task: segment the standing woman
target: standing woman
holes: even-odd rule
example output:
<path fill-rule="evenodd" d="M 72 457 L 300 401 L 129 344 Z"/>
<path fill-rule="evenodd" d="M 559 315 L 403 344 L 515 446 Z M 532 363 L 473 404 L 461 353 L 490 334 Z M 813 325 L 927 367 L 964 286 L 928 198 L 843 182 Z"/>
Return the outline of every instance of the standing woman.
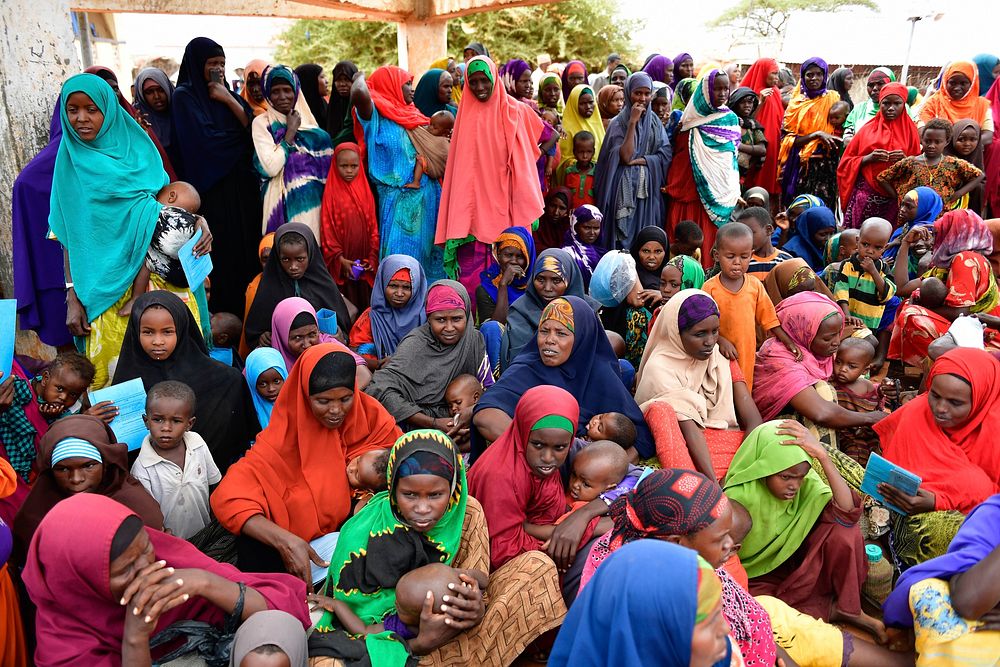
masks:
<path fill-rule="evenodd" d="M 353 119 L 351 111 L 350 92 L 353 81 L 358 69 L 354 63 L 348 60 L 337 62 L 332 71 L 333 89 L 330 94 L 325 121 L 325 127 L 332 140 L 334 148 L 342 143 L 355 141 Z M 323 120 L 317 117 L 317 121 Z"/>
<path fill-rule="evenodd" d="M 605 222 L 601 232 L 601 246 L 610 249 L 630 247 L 639 231 L 648 226 L 662 226 L 665 216 L 663 197 L 660 191 L 667 181 L 667 173 L 671 160 L 671 148 L 662 122 L 649 108 L 652 95 L 652 79 L 644 72 L 637 72 L 628 78 L 625 88 L 627 104 L 609 126 L 597 164 L 594 187 L 596 204 L 605 214 Z"/>
<path fill-rule="evenodd" d="M 298 66 L 294 72 L 299 79 L 303 96 L 315 120 L 325 119 L 327 115 L 327 103 L 326 99 L 329 94 L 327 80 L 320 65 L 310 63 Z"/>
<path fill-rule="evenodd" d="M 769 149 L 762 166 L 749 174 L 745 183 L 746 187 L 762 187 L 768 191 L 771 199 L 777 205 L 780 190 L 777 179 L 778 169 L 778 158 L 784 112 L 784 106 L 781 99 L 779 69 L 778 63 L 774 59 L 760 58 L 746 71 L 741 83 L 755 92 L 761 100 L 754 119 L 763 127 Z"/>
<path fill-rule="evenodd" d="M 868 96 L 864 101 L 852 107 L 852 111 L 848 116 L 844 126 L 844 133 L 845 141 L 851 141 L 864 125 L 875 117 L 879 109 L 879 95 L 883 86 L 896 81 L 895 75 L 890 68 L 878 67 L 870 73 L 866 83 L 866 89 Z"/>
<path fill-rule="evenodd" d="M 690 53 L 682 52 L 673 58 L 673 81 L 679 81 L 685 78 L 693 78 L 695 74 L 693 58 Z"/>
<path fill-rule="evenodd" d="M 424 174 L 417 189 L 404 187 L 412 182 L 418 153 L 406 131 L 429 124 L 429 120 L 413 103 L 412 77 L 407 71 L 395 66 L 384 66 L 375 70 L 368 81 L 363 75 L 356 78 L 351 91 L 351 100 L 363 136 L 362 149 L 366 152 L 368 174 L 375 186 L 378 209 L 380 240 L 380 258 L 395 253 L 411 255 L 420 262 L 429 280 L 443 277 L 441 250 L 433 244 L 441 195 L 440 184 Z"/>
<path fill-rule="evenodd" d="M 837 209 L 837 167 L 842 139 L 833 134 L 834 129 L 828 119 L 830 107 L 839 100 L 839 95 L 834 91 L 826 89 L 828 64 L 819 57 L 811 57 L 802 64 L 800 84 L 794 93 L 785 112 L 779 158 L 782 202 L 791 202 L 798 194 L 810 194 L 820 197 L 831 211 Z"/>
<path fill-rule="evenodd" d="M 269 106 L 263 93 L 263 74 L 268 65 L 266 61 L 259 59 L 254 59 L 248 63 L 244 69 L 244 85 L 239 95 L 247 102 L 255 118 L 264 113 Z"/>
<path fill-rule="evenodd" d="M 212 312 L 239 313 L 244 303 L 245 287 L 259 271 L 258 247 L 262 214 L 259 181 L 252 163 L 253 145 L 248 127 L 254 115 L 244 100 L 231 91 L 225 81 L 226 58 L 222 47 L 209 38 L 197 37 L 187 45 L 180 68 L 171 111 L 183 168 L 181 174 L 184 180 L 195 186 L 201 197 L 200 214 L 210 221 L 216 231 L 226 241 L 213 254 L 214 273 L 218 278 L 212 288 Z"/>
<path fill-rule="evenodd" d="M 287 222 L 299 222 L 308 226 L 316 239 L 320 239 L 320 208 L 333 152 L 329 135 L 317 125 L 312 113 L 302 100 L 300 83 L 297 76 L 285 65 L 276 65 L 268 69 L 263 82 L 264 94 L 270 107 L 253 121 L 252 132 L 255 154 L 254 164 L 263 181 L 264 234 L 272 232 Z"/>
<path fill-rule="evenodd" d="M 453 78 L 447 70 L 434 68 L 429 70 L 420 78 L 414 93 L 414 103 L 423 114 L 429 117 L 435 113 L 444 110 L 457 114 L 457 107 L 452 103 L 451 94 L 453 86 Z"/>
<path fill-rule="evenodd" d="M 530 106 L 538 113 L 538 104 L 533 100 L 534 92 L 531 76 L 532 68 L 526 61 L 519 59 L 512 59 L 500 68 L 500 75 L 506 90 L 513 98 Z"/>
<path fill-rule="evenodd" d="M 990 100 L 977 94 L 979 89 L 978 70 L 975 64 L 969 61 L 956 61 L 947 66 L 944 72 L 940 89 L 926 100 L 920 111 L 918 125 L 921 129 L 932 118 L 943 118 L 954 124 L 963 119 L 971 119 L 981 126 L 981 140 L 984 145 L 992 143 L 994 124 Z"/>
<path fill-rule="evenodd" d="M 829 87 L 840 95 L 841 100 L 847 103 L 852 111 L 854 107 L 854 103 L 850 95 L 850 91 L 853 86 L 855 80 L 853 70 L 847 67 L 840 67 L 833 72 L 829 78 Z M 904 103 L 906 100 L 906 96 L 904 96 Z"/>
<path fill-rule="evenodd" d="M 146 67 L 139 72 L 134 82 L 135 108 L 149 125 L 172 164 L 179 164 L 176 145 L 174 141 L 170 110 L 174 89 L 174 85 L 163 71 L 155 67 Z"/>
<path fill-rule="evenodd" d="M 600 114 L 602 123 L 606 131 L 612 121 L 624 106 L 624 92 L 622 87 L 614 85 L 612 86 L 606 86 L 598 92 L 598 110 Z"/>

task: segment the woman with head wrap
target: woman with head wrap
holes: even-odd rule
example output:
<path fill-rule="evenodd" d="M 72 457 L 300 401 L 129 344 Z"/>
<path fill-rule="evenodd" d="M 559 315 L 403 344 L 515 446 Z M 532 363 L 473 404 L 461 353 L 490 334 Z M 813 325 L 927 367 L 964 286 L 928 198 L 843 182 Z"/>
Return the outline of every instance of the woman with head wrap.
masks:
<path fill-rule="evenodd" d="M 445 69 L 432 68 L 423 74 L 418 82 L 414 92 L 413 100 L 418 109 L 428 118 L 439 111 L 448 111 L 454 115 L 457 114 L 457 106 L 453 104 L 451 93 L 453 85 L 453 79 L 450 73 Z"/>
<path fill-rule="evenodd" d="M 850 91 L 853 86 L 855 77 L 851 68 L 845 67 L 840 67 L 830 74 L 829 81 L 829 88 L 837 92 L 840 96 L 841 101 L 846 102 L 852 111 L 855 106 L 850 94 Z"/>
<path fill-rule="evenodd" d="M 350 345 L 364 357 L 373 371 L 385 364 L 395 351 L 401 340 L 415 328 L 427 321 L 424 309 L 427 287 L 422 268 L 416 260 L 406 255 L 389 255 L 382 261 L 376 274 L 372 293 L 371 306 L 359 316 L 350 332 Z"/>
<path fill-rule="evenodd" d="M 526 291 L 533 270 L 535 259 L 535 243 L 530 233 L 525 227 L 512 227 L 503 231 L 493 245 L 490 264 L 480 275 L 480 283 L 475 292 L 477 307 L 477 318 L 481 323 L 491 319 L 500 323 L 506 323 L 509 309 Z"/>
<path fill-rule="evenodd" d="M 602 88 L 598 93 L 597 105 L 605 131 L 624 106 L 624 89 L 616 85 L 609 85 Z"/>
<path fill-rule="evenodd" d="M 607 250 L 600 245 L 600 231 L 605 217 L 595 205 L 583 205 L 570 214 L 570 226 L 564 238 L 562 250 L 568 253 L 576 262 L 583 278 L 585 292 L 589 288 L 591 278 L 597 265 Z"/>
<path fill-rule="evenodd" d="M 256 412 L 259 427 L 258 432 L 268 426 L 273 409 L 276 395 L 270 396 L 271 386 L 277 386 L 279 391 L 282 384 L 287 380 L 288 372 L 284 358 L 279 350 L 269 347 L 262 347 L 254 350 L 247 356 L 244 374 Z M 257 383 L 263 383 L 265 391 L 270 391 L 268 396 L 262 393 Z"/>
<path fill-rule="evenodd" d="M 726 105 L 737 115 L 739 120 L 740 134 L 741 139 L 737 151 L 737 162 L 739 167 L 741 184 L 752 179 L 753 174 L 761 168 L 769 151 L 765 132 L 762 125 L 755 120 L 755 114 L 759 105 L 759 99 L 754 91 L 748 87 L 743 86 L 733 90 Z"/>
<path fill-rule="evenodd" d="M 693 78 L 695 75 L 693 58 L 690 53 L 683 52 L 672 58 L 673 66 L 673 81 L 678 82 L 686 78 Z"/>
<path fill-rule="evenodd" d="M 337 63 L 334 67 L 331 74 L 333 88 L 330 94 L 325 121 L 325 128 L 330 135 L 334 148 L 342 143 L 355 141 L 352 109 L 350 99 L 350 91 L 355 76 L 359 71 L 357 67 L 352 61 L 346 60 Z"/>
<path fill-rule="evenodd" d="M 764 162 L 759 170 L 749 175 L 745 182 L 746 186 L 759 186 L 765 188 L 772 196 L 776 205 L 780 190 L 777 179 L 778 171 L 778 160 L 784 111 L 780 88 L 779 65 L 774 59 L 761 58 L 751 65 L 742 79 L 742 85 L 748 87 L 758 95 L 760 102 L 755 119 L 763 128 L 768 147 Z"/>
<path fill-rule="evenodd" d="M 672 148 L 676 150 L 676 141 L 682 115 L 698 83 L 696 79 L 693 78 L 681 79 L 676 85 L 670 112 L 667 121 L 664 125 L 667 135 L 671 143 Z"/>
<path fill-rule="evenodd" d="M 134 82 L 135 100 L 134 107 L 150 125 L 160 144 L 172 162 L 177 161 L 177 152 L 174 148 L 170 108 L 174 89 L 174 85 L 163 71 L 155 67 L 146 67 L 137 74 Z"/>
<path fill-rule="evenodd" d="M 674 80 L 673 75 L 673 61 L 667 57 L 659 54 L 653 54 L 648 59 L 641 70 L 650 75 L 651 79 L 655 82 L 659 82 L 667 86 L 668 104 L 672 102 L 673 92 L 673 88 L 670 87 Z"/>
<path fill-rule="evenodd" d="M 979 81 L 978 91 L 980 96 L 985 96 L 986 94 L 1000 74 L 1000 58 L 994 55 L 982 53 L 977 55 L 972 58 L 972 62 L 976 65 L 978 71 Z"/>
<path fill-rule="evenodd" d="M 985 145 L 991 142 L 994 129 L 994 121 L 989 99 L 977 94 L 979 87 L 979 73 L 975 63 L 963 60 L 952 62 L 945 68 L 940 89 L 926 100 L 920 109 L 918 126 L 922 127 L 932 118 L 942 118 L 954 124 L 963 119 L 973 120 L 981 126 L 981 140 Z"/>
<path fill-rule="evenodd" d="M 597 164 L 594 187 L 595 201 L 598 208 L 605 213 L 605 224 L 602 229 L 601 244 L 608 249 L 630 247 L 636 235 L 643 228 L 664 223 L 664 201 L 660 189 L 665 185 L 671 158 L 671 149 L 662 121 L 647 107 L 652 91 L 652 81 L 648 74 L 639 72 L 630 76 L 626 85 L 626 105 L 609 126 Z"/>
<path fill-rule="evenodd" d="M 267 99 L 263 92 L 263 75 L 269 65 L 266 61 L 259 59 L 253 59 L 245 66 L 243 76 L 244 84 L 239 95 L 244 99 L 255 117 L 264 113 L 268 107 Z"/>
<path fill-rule="evenodd" d="M 573 192 L 570 188 L 563 186 L 554 186 L 547 191 L 544 198 L 545 208 L 532 235 L 536 249 L 540 252 L 553 248 L 560 247 L 562 240 L 569 228 L 569 216 L 572 211 Z"/>
<path fill-rule="evenodd" d="M 534 100 L 534 93 L 531 75 L 532 69 L 528 63 L 521 59 L 511 59 L 499 68 L 499 74 L 506 90 L 511 97 L 528 105 L 538 112 L 538 106 Z"/>
<path fill-rule="evenodd" d="M 488 50 L 481 42 L 470 42 L 463 51 L 463 57 L 466 64 L 468 64 L 471 59 L 478 56 L 491 57 Z"/>
<path fill-rule="evenodd" d="M 784 244 L 783 249 L 791 254 L 804 260 L 815 271 L 822 271 L 825 266 L 823 262 L 823 250 L 828 239 L 836 230 L 836 220 L 831 210 L 825 206 L 816 206 L 807 209 L 797 218 L 794 231 L 790 236 L 789 240 Z"/>
<path fill-rule="evenodd" d="M 296 67 L 294 71 L 300 82 L 301 93 L 315 120 L 322 122 L 327 116 L 327 103 L 326 99 L 329 94 L 327 82 L 322 66 L 314 63 L 308 63 Z"/>
<path fill-rule="evenodd" d="M 563 99 L 568 102 L 569 95 L 577 85 L 586 84 L 589 79 L 589 74 L 586 66 L 581 60 L 571 60 L 566 65 L 561 74 Z"/>
<path fill-rule="evenodd" d="M 883 254 L 885 259 L 894 259 L 898 256 L 899 247 L 903 239 L 907 237 L 912 229 L 933 225 L 943 211 L 943 202 L 939 194 L 932 188 L 925 186 L 920 186 L 905 194 L 900 201 L 898 218 L 897 222 L 901 223 L 893 233 L 889 244 Z M 918 257 L 908 252 L 908 273 L 912 274 L 911 279 L 916 277 Z"/>
<path fill-rule="evenodd" d="M 350 350 L 333 336 L 319 330 L 317 312 L 308 301 L 299 297 L 288 297 L 276 305 L 271 320 L 271 345 L 282 355 L 286 368 L 291 369 L 305 350 L 312 346 L 323 343 L 330 343 L 353 356 L 358 366 L 357 381 L 362 390 L 372 378 L 363 358 Z"/>
<path fill-rule="evenodd" d="M 558 73 L 552 72 L 548 72 L 541 77 L 538 86 L 538 104 L 540 110 L 550 110 L 556 113 L 560 118 L 564 108 L 564 101 L 562 95 L 562 80 Z"/>
<path fill-rule="evenodd" d="M 863 101 L 854 105 L 844 125 L 844 135 L 845 141 L 850 141 L 861 128 L 878 114 L 879 108 L 879 95 L 882 87 L 889 83 L 896 82 L 896 77 L 893 71 L 886 67 L 878 67 L 869 74 L 866 85 L 868 97 Z"/>

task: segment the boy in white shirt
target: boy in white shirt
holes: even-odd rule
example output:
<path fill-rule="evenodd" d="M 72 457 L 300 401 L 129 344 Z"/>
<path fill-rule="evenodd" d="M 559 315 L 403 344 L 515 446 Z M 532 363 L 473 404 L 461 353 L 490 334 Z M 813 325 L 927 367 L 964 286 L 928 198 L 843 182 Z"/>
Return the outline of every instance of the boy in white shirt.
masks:
<path fill-rule="evenodd" d="M 150 432 L 143 441 L 137 460 L 130 471 L 160 504 L 164 519 L 164 528 L 177 537 L 188 539 L 207 526 L 212 520 L 208 496 L 221 479 L 221 475 L 203 438 L 190 430 L 194 426 L 195 396 L 189 385 L 174 381 L 156 383 L 148 392 L 143 419 Z"/>

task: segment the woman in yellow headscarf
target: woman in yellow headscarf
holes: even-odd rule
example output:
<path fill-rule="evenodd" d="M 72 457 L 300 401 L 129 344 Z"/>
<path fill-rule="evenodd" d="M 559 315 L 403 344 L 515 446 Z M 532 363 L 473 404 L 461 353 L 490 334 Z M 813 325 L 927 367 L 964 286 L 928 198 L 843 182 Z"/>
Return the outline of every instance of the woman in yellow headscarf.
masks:
<path fill-rule="evenodd" d="M 574 135 L 581 131 L 587 131 L 593 134 L 595 143 L 592 162 L 596 163 L 605 134 L 605 130 L 600 115 L 597 111 L 596 96 L 592 87 L 586 84 L 581 84 L 574 87 L 567 100 L 562 119 L 564 134 L 559 143 L 563 163 L 574 160 L 573 141 Z"/>

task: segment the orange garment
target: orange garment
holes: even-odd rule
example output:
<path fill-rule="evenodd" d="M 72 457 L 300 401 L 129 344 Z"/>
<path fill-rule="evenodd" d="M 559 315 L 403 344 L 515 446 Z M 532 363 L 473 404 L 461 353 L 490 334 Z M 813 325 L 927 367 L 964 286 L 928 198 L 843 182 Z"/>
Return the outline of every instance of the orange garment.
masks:
<path fill-rule="evenodd" d="M 919 116 L 921 123 L 925 123 L 934 118 L 941 118 L 946 119 L 952 123 L 962 119 L 970 119 L 982 125 L 988 118 L 992 119 L 990 102 L 988 98 L 979 95 L 978 69 L 976 65 L 970 61 L 956 61 L 949 65 L 942 76 L 940 89 L 928 98 L 921 109 Z M 965 97 L 959 100 L 952 99 L 948 93 L 946 84 L 950 77 L 958 73 L 963 74 L 970 79 L 971 85 Z"/>
<path fill-rule="evenodd" d="M 249 62 L 244 69 L 244 85 L 239 95 L 248 103 L 255 117 L 265 113 L 269 106 L 266 99 L 258 103 L 249 94 L 249 85 L 247 85 L 251 74 L 256 75 L 260 82 L 261 88 L 263 88 L 263 72 L 269 66 L 266 61 L 260 59 L 256 59 Z M 319 119 L 321 123 L 323 119 Z"/>
<path fill-rule="evenodd" d="M 363 346 L 374 346 L 374 340 L 370 317 L 371 309 L 370 307 L 362 312 L 352 326 L 349 336 L 349 345 L 351 349 L 358 350 L 358 354 L 367 361 L 375 362 L 379 361 L 377 355 L 363 352 L 359 349 Z"/>
<path fill-rule="evenodd" d="M 781 141 L 779 156 L 779 170 L 785 165 L 792 153 L 794 141 L 797 137 L 819 132 L 833 133 L 834 129 L 828 119 L 829 111 L 833 104 L 841 100 L 839 94 L 831 90 L 815 98 L 808 98 L 801 91 L 801 86 L 797 86 L 795 93 L 789 103 L 784 115 L 783 126 L 784 135 Z M 798 150 L 800 162 L 804 163 L 809 160 L 822 143 L 820 139 L 815 139 L 808 142 Z"/>
<path fill-rule="evenodd" d="M 245 339 L 245 325 L 250 308 L 255 298 L 259 284 L 263 274 L 259 273 L 248 285 L 245 295 L 245 309 L 243 317 L 244 329 L 241 335 L 240 347 L 239 351 L 241 356 L 244 360 L 251 351 Z M 274 239 L 274 232 L 270 232 L 263 237 L 258 246 L 258 256 L 263 264 L 263 254 L 265 249 L 273 249 Z"/>
<path fill-rule="evenodd" d="M 8 567 L 5 562 L 0 568 L 0 636 L 3 640 L 0 644 L 0 664 L 4 667 L 28 667 L 28 653 L 17 593 L 10 576 Z M 0 457 L 0 499 L 11 495 L 17 489 L 17 474 L 6 459 Z"/>
<path fill-rule="evenodd" d="M 321 358 L 340 349 L 332 344 L 319 344 L 306 350 L 291 369 L 284 388 L 277 398 L 268 427 L 258 435 L 254 445 L 245 456 L 231 467 L 211 497 L 212 510 L 223 526 L 233 533 L 239 534 L 247 520 L 259 514 L 303 539 L 310 540 L 337 530 L 350 513 L 351 490 L 346 475 L 347 461 L 369 450 L 391 447 L 401 434 L 392 417 L 380 403 L 355 387 L 353 406 L 340 427 L 335 429 L 325 428 L 313 415 L 309 405 L 308 390 L 310 375 Z"/>
<path fill-rule="evenodd" d="M 753 276 L 746 275 L 739 291 L 732 292 L 722 285 L 718 275 L 705 282 L 702 289 L 716 300 L 720 313 L 720 335 L 732 342 L 738 352 L 738 362 L 746 380 L 747 388 L 752 390 L 754 364 L 757 347 L 757 325 L 766 332 L 780 325 L 773 305 L 762 282 Z"/>

